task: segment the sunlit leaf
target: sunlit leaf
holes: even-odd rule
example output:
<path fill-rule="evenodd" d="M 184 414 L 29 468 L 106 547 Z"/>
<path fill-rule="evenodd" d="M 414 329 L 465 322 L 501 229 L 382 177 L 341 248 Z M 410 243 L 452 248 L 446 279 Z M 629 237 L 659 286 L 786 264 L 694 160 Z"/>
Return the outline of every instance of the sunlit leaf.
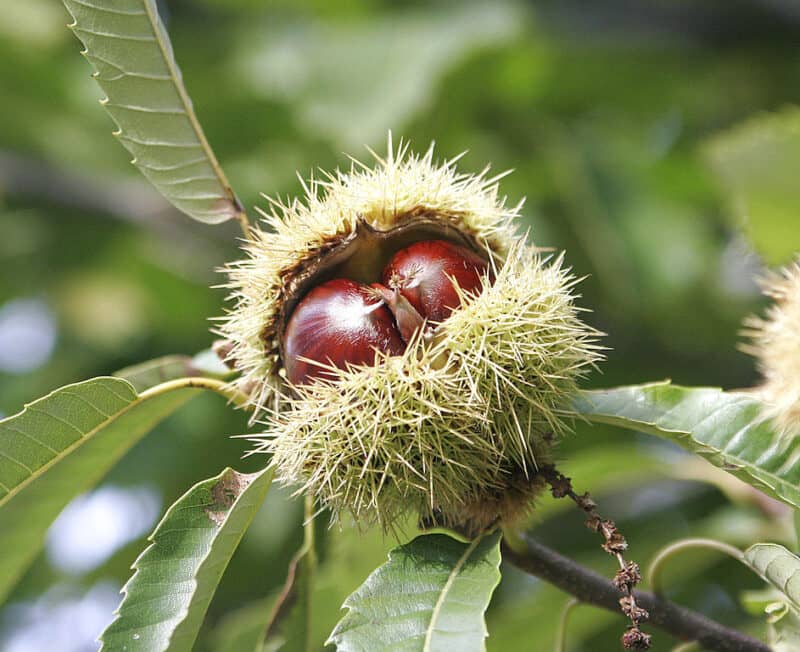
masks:
<path fill-rule="evenodd" d="M 764 579 L 781 592 L 791 606 L 800 613 L 800 558 L 792 553 L 781 545 L 769 543 L 759 543 L 748 548 L 744 553 L 744 559 L 747 564 Z"/>
<path fill-rule="evenodd" d="M 101 102 L 118 126 L 117 137 L 134 156 L 133 162 L 158 190 L 175 206 L 194 219 L 211 224 L 238 217 L 242 211 L 204 135 L 183 82 L 168 35 L 159 16 L 155 0 L 63 0 L 74 19 L 71 28 L 85 46 L 84 54 L 95 69 L 94 77 L 107 97 Z"/>
<path fill-rule="evenodd" d="M 130 652 L 191 651 L 208 606 L 225 569 L 243 535 L 264 499 L 271 483 L 272 471 L 268 469 L 248 476 L 226 468 L 220 475 L 198 483 L 171 506 L 151 536 L 152 543 L 133 564 L 136 571 L 123 590 L 125 595 L 119 608 L 117 617 L 101 636 L 103 650 L 126 650 Z"/>
<path fill-rule="evenodd" d="M 800 249 L 800 230 L 798 226 L 798 207 L 800 203 L 800 187 L 797 183 L 797 171 L 800 167 L 800 108 L 789 108 L 778 113 L 761 115 L 714 138 L 706 149 L 712 166 L 732 200 L 732 207 L 760 253 L 769 261 L 776 264 L 786 262 Z"/>
<path fill-rule="evenodd" d="M 800 616 L 793 610 L 786 609 L 775 615 L 769 619 L 769 643 L 773 652 L 797 652 L 800 648 Z M 773 609 L 778 605 L 773 605 Z"/>
<path fill-rule="evenodd" d="M 200 390 L 183 388 L 164 393 L 155 390 L 138 394 L 128 382 L 114 378 L 97 378 L 61 388 L 27 406 L 23 411 L 0 422 L 0 551 L 0 598 L 4 596 L 40 550 L 47 528 L 72 498 L 92 487 L 129 449 L 161 420 L 179 407 Z"/>
<path fill-rule="evenodd" d="M 576 411 L 590 421 L 609 424 L 662 437 L 706 458 L 712 463 L 794 507 L 800 506 L 800 440 L 781 436 L 761 415 L 762 405 L 758 400 L 748 395 L 711 388 L 686 388 L 662 382 L 651 384 L 583 392 L 575 401 Z"/>
<path fill-rule="evenodd" d="M 377 569 L 342 605 L 349 610 L 339 623 L 329 639 L 340 651 L 373 650 L 441 651 L 456 650 L 464 652 L 484 650 L 487 633 L 484 616 L 492 594 L 500 579 L 499 533 L 494 533 L 469 543 L 463 543 L 443 534 L 423 535 L 391 552 L 387 563 Z"/>
<path fill-rule="evenodd" d="M 777 601 L 774 596 L 764 607 L 770 626 L 770 642 L 775 652 L 791 652 L 800 649 L 800 558 L 781 545 L 759 543 L 748 548 L 744 553 L 744 561 L 779 593 Z"/>

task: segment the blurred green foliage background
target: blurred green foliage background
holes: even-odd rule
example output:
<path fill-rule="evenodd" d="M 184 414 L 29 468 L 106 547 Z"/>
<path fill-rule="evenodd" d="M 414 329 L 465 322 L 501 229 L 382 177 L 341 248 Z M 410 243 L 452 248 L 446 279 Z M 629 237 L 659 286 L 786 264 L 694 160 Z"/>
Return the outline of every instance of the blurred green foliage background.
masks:
<path fill-rule="evenodd" d="M 524 225 L 538 245 L 565 250 L 581 284 L 587 320 L 608 334 L 608 362 L 586 384 L 595 388 L 671 377 L 677 383 L 745 387 L 756 382 L 752 361 L 736 350 L 741 319 L 762 306 L 754 279 L 763 264 L 752 243 L 773 264 L 800 247 L 796 178 L 800 163 L 800 121 L 789 107 L 800 102 L 800 5 L 790 0 L 406 2 L 297 0 L 169 0 L 160 6 L 206 134 L 245 206 L 266 205 L 260 194 L 300 194 L 299 175 L 349 164 L 345 153 L 369 161 L 365 145 L 384 153 L 387 130 L 446 159 L 466 150 L 461 169 L 516 170 L 501 184 L 511 203 L 527 196 Z M 68 15 L 58 0 L 0 0 L 0 413 L 7 415 L 55 387 L 168 353 L 192 353 L 210 345 L 209 319 L 225 309 L 219 265 L 238 257 L 236 226 L 201 226 L 171 209 L 141 178 L 114 137 L 76 40 L 65 27 Z M 240 459 L 246 444 L 228 436 L 247 431 L 246 419 L 212 396 L 201 397 L 151 434 L 111 473 L 100 489 L 77 504 L 55 525 L 44 551 L 0 614 L 0 650 L 90 650 L 118 602 L 117 593 L 159 514 L 191 485 L 229 465 L 244 471 L 262 467 L 263 458 Z M 710 467 L 651 439 L 580 425 L 562 448 L 563 468 L 581 489 L 594 491 L 603 512 L 618 520 L 640 564 L 676 536 L 711 536 L 739 545 L 768 539 L 792 543 L 785 512 Z M 285 491 L 272 493 L 233 561 L 212 605 L 199 650 L 237 650 L 285 578 L 286 564 L 301 540 L 299 505 Z M 489 614 L 489 650 L 549 650 L 565 595 L 508 568 Z M 707 555 L 689 555 L 670 572 L 673 597 L 713 617 L 758 633 L 761 625 L 738 607 L 739 593 L 760 583 L 733 563 Z M 339 605 L 396 542 L 376 532 L 358 533 L 348 526 L 326 532 L 317 625 L 322 642 L 338 617 Z M 609 575 L 614 569 L 574 510 L 543 497 L 533 530 L 543 541 Z M 568 649 L 590 652 L 615 649 L 625 621 L 583 606 L 569 623 Z M 729 138 L 726 131 L 764 111 L 782 111 L 776 134 L 758 126 Z M 658 633 L 656 651 L 676 644 Z M 789 145 L 774 154 L 770 142 Z"/>

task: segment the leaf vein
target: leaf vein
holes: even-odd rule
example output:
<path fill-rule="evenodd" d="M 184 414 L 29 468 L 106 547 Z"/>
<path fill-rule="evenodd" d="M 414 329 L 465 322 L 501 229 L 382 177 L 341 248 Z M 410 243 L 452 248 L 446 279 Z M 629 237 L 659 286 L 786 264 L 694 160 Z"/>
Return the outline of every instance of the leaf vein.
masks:
<path fill-rule="evenodd" d="M 185 110 L 181 108 L 160 109 L 148 107 L 126 104 L 116 104 L 107 101 L 102 104 L 107 108 L 116 108 L 151 114 L 180 115 L 185 115 Z"/>
<path fill-rule="evenodd" d="M 128 141 L 138 145 L 149 147 L 167 147 L 191 149 L 202 149 L 202 145 L 197 142 L 191 142 L 185 143 L 173 141 L 153 140 L 141 140 L 129 135 L 123 131 L 117 135 L 121 140 Z"/>
<path fill-rule="evenodd" d="M 72 396 L 89 406 L 99 414 L 105 419 L 110 419 L 113 415 L 102 410 L 96 405 L 86 398 L 80 394 L 67 390 L 63 391 L 63 395 Z"/>
<path fill-rule="evenodd" d="M 184 201 L 197 201 L 221 198 L 228 199 L 219 193 L 202 193 L 198 192 L 188 195 L 183 195 L 171 194 L 170 197 L 175 200 Z"/>
<path fill-rule="evenodd" d="M 123 404 L 122 408 L 131 402 L 141 397 L 139 395 L 132 387 L 125 386 L 131 391 L 127 396 L 123 395 L 115 391 L 110 387 L 106 385 L 99 385 L 98 387 L 101 391 L 105 391 L 121 401 Z M 68 393 L 72 394 L 74 393 L 70 392 Z"/>
<path fill-rule="evenodd" d="M 155 36 L 143 36 L 124 34 L 109 32 L 103 32 L 82 27 L 78 24 L 76 24 L 72 27 L 73 31 L 88 34 L 102 38 L 140 42 L 151 42 L 156 41 Z"/>
<path fill-rule="evenodd" d="M 211 175 L 197 175 L 178 179 L 171 180 L 159 181 L 159 184 L 163 186 L 173 186 L 192 183 L 200 181 L 209 180 L 215 181 L 217 179 Z"/>
<path fill-rule="evenodd" d="M 0 451 L 0 455 L 10 460 L 12 463 L 16 464 L 26 470 L 29 474 L 33 474 L 33 470 L 29 468 L 25 464 L 2 451 Z"/>
<path fill-rule="evenodd" d="M 427 630 L 423 646 L 423 650 L 428 651 L 431 649 L 432 634 L 436 627 L 436 623 L 443 607 L 445 598 L 450 591 L 464 565 L 477 547 L 481 540 L 480 538 L 476 538 L 465 550 L 451 571 L 431 614 L 431 620 Z"/>
<path fill-rule="evenodd" d="M 146 11 L 135 11 L 137 10 L 128 11 L 119 9 L 115 9 L 110 7 L 97 5 L 91 3 L 86 0 L 66 0 L 70 3 L 80 5 L 96 11 L 118 15 L 135 16 L 146 15 Z"/>
<path fill-rule="evenodd" d="M 101 76 L 97 66 L 94 67 L 97 71 L 97 75 L 96 79 L 106 81 L 113 81 L 117 80 L 123 76 L 128 76 L 156 81 L 172 81 L 171 76 L 153 73 L 125 70 L 115 63 L 93 52 L 84 51 L 83 54 L 86 59 L 93 63 L 97 61 L 122 73 L 115 78 L 105 78 Z"/>
<path fill-rule="evenodd" d="M 157 172 L 163 172 L 176 170 L 203 162 L 203 163 L 207 163 L 207 158 L 204 156 L 186 160 L 176 165 L 154 165 L 150 163 L 141 163 L 134 159 L 133 164 L 139 167 Z"/>
<path fill-rule="evenodd" d="M 27 438 L 46 449 L 55 455 L 59 452 L 50 446 L 27 432 L 20 429 L 20 428 L 8 424 L 3 426 L 6 430 L 17 433 Z M 82 435 L 79 430 L 79 434 Z"/>

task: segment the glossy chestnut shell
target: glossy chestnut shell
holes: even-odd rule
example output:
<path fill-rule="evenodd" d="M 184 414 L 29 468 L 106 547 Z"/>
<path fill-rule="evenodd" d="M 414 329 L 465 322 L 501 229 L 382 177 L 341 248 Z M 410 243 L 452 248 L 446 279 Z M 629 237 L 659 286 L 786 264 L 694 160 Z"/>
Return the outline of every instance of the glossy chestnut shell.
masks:
<path fill-rule="evenodd" d="M 486 272 L 488 262 L 467 248 L 445 240 L 430 240 L 415 243 L 397 252 L 383 270 L 383 284 L 400 292 L 425 320 L 435 323 L 443 321 L 461 303 L 454 283 L 467 293 L 473 293 L 480 290 L 483 276 Z"/>
<path fill-rule="evenodd" d="M 376 293 L 366 286 L 346 279 L 334 279 L 312 289 L 296 307 L 287 325 L 284 336 L 284 364 L 288 380 L 294 384 L 301 384 L 317 377 L 333 377 L 331 371 L 306 360 L 310 360 L 345 370 L 347 364 L 374 364 L 376 350 L 393 355 L 401 355 L 406 348 L 390 311 Z"/>
<path fill-rule="evenodd" d="M 435 324 L 447 318 L 461 302 L 455 284 L 468 294 L 480 291 L 488 263 L 468 247 L 442 239 L 414 241 L 394 252 L 384 266 L 381 274 L 383 283 L 366 284 L 343 278 L 328 280 L 308 291 L 295 306 L 283 330 L 281 346 L 287 380 L 295 385 L 309 382 L 316 378 L 334 378 L 336 373 L 331 368 L 346 369 L 348 365 L 374 365 L 377 352 L 393 355 L 400 355 L 426 322 Z"/>

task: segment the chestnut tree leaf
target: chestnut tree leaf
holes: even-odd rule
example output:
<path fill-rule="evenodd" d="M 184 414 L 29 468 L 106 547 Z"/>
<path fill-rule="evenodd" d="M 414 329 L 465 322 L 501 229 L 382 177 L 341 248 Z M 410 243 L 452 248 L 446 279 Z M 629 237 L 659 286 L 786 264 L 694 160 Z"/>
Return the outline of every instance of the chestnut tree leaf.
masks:
<path fill-rule="evenodd" d="M 769 626 L 770 645 L 775 652 L 789 652 L 800 648 L 800 558 L 782 546 L 770 543 L 758 543 L 748 548 L 744 553 L 744 561 L 778 592 L 777 599 L 770 600 L 765 609 Z"/>
<path fill-rule="evenodd" d="M 208 607 L 224 571 L 244 534 L 262 503 L 271 484 L 273 470 L 269 468 L 255 474 L 241 474 L 227 467 L 219 475 L 196 484 L 170 507 L 150 537 L 151 543 L 133 564 L 135 572 L 123 589 L 124 596 L 115 619 L 101 635 L 102 650 L 126 650 L 130 652 L 191 651 Z"/>
<path fill-rule="evenodd" d="M 795 549 L 800 552 L 800 511 L 795 511 L 793 515 L 793 519 L 795 538 Z"/>
<path fill-rule="evenodd" d="M 574 402 L 574 409 L 587 420 L 651 434 L 674 442 L 689 451 L 702 456 L 715 465 L 795 508 L 800 507 L 800 439 L 780 436 L 776 428 L 762 414 L 763 404 L 753 396 L 735 392 L 726 392 L 719 389 L 682 387 L 666 382 L 581 392 Z"/>
<path fill-rule="evenodd" d="M 794 610 L 788 609 L 784 610 L 778 605 L 773 604 L 767 613 L 768 617 L 768 642 L 773 652 L 795 652 L 800 649 L 800 615 Z"/>
<path fill-rule="evenodd" d="M 500 579 L 500 533 L 495 532 L 466 544 L 442 533 L 422 535 L 390 552 L 389 561 L 374 571 L 356 591 L 348 597 L 343 606 L 349 610 L 337 625 L 328 642 L 335 644 L 340 651 L 418 650 L 425 652 L 456 650 L 464 652 L 484 650 L 487 633 L 484 616 L 492 594 Z"/>
<path fill-rule="evenodd" d="M 781 545 L 770 543 L 758 543 L 749 547 L 744 553 L 744 561 L 758 574 L 766 581 L 778 590 L 785 598 L 790 607 L 800 614 L 800 558 Z"/>
<path fill-rule="evenodd" d="M 69 26 L 85 47 L 83 53 L 95 70 L 93 76 L 107 97 L 100 101 L 117 125 L 116 136 L 134 157 L 133 162 L 151 183 L 177 208 L 198 221 L 213 224 L 242 216 L 242 210 L 203 132 L 182 79 L 167 32 L 158 14 L 156 0 L 62 0 L 75 21 Z"/>
<path fill-rule="evenodd" d="M 19 413 L 0 421 L 0 568 L 0 600 L 6 594 L 41 549 L 48 527 L 73 498 L 90 488 L 138 441 L 162 419 L 177 409 L 200 390 L 184 388 L 163 391 L 156 387 L 140 394 L 124 379 L 100 377 L 63 387 L 29 404 Z"/>

